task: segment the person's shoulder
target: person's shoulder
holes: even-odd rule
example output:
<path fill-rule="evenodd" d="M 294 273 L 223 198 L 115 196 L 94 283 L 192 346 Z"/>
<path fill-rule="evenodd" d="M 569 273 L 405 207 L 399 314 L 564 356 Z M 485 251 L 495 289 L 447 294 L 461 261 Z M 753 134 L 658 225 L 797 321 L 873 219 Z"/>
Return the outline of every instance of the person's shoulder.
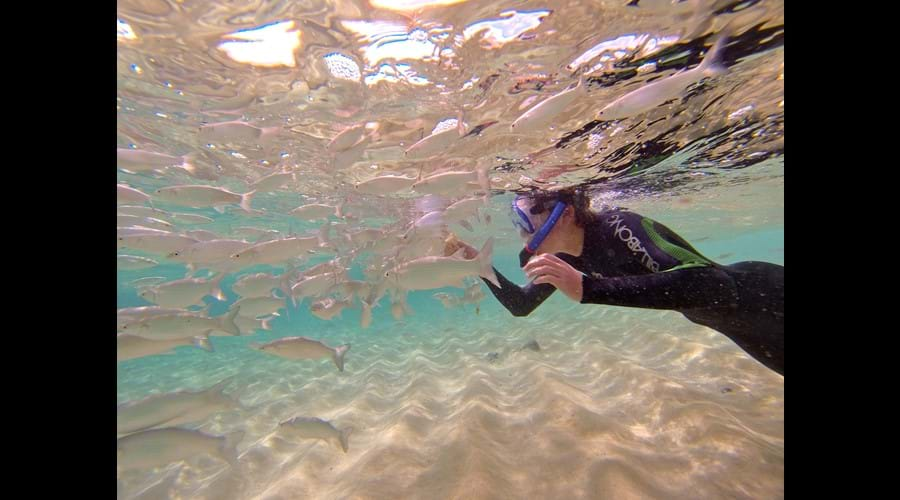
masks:
<path fill-rule="evenodd" d="M 644 217 L 634 212 L 627 208 L 613 206 L 615 207 L 607 207 L 596 212 L 595 213 L 595 222 L 601 222 L 614 223 L 620 220 L 626 220 L 643 219 Z"/>
<path fill-rule="evenodd" d="M 613 206 L 605 206 L 600 209 L 594 212 L 596 215 L 601 216 L 609 214 L 621 213 L 625 213 L 634 214 L 631 210 L 625 207 Z"/>

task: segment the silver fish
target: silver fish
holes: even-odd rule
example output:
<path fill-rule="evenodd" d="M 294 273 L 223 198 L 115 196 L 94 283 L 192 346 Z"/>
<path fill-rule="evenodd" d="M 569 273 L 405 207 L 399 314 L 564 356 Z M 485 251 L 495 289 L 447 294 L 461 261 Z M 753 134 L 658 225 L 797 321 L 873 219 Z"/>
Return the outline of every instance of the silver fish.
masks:
<path fill-rule="evenodd" d="M 267 297 L 246 297 L 234 302 L 231 307 L 240 309 L 240 316 L 251 318 L 257 318 L 262 316 L 277 315 L 278 310 L 286 308 L 286 298 L 277 298 L 269 296 Z"/>
<path fill-rule="evenodd" d="M 203 421 L 217 413 L 239 409 L 240 403 L 225 394 L 224 389 L 234 377 L 230 377 L 206 389 L 199 391 L 181 391 L 150 396 L 146 398 L 121 404 L 117 409 L 117 434 L 122 435 L 162 427 L 173 427 Z"/>
<path fill-rule="evenodd" d="M 379 195 L 384 195 L 394 193 L 411 187 L 417 180 L 412 177 L 389 175 L 384 175 L 355 184 L 356 191 L 366 194 Z"/>
<path fill-rule="evenodd" d="M 298 437 L 304 439 L 317 439 L 341 448 L 346 453 L 349 448 L 349 437 L 353 430 L 349 427 L 340 430 L 336 428 L 330 423 L 319 418 L 299 417 L 294 418 L 279 423 L 278 430 L 279 434 L 291 437 Z"/>
<path fill-rule="evenodd" d="M 331 320 L 341 315 L 341 312 L 346 308 L 351 307 L 353 302 L 352 298 L 350 299 L 339 301 L 329 297 L 310 303 L 310 312 L 317 317 L 324 320 Z"/>
<path fill-rule="evenodd" d="M 216 278 L 209 280 L 201 278 L 195 278 L 176 280 L 145 288 L 137 294 L 143 299 L 163 307 L 178 308 L 184 308 L 194 305 L 204 306 L 203 298 L 209 295 L 221 301 L 226 299 L 219 285 L 226 274 L 219 274 Z"/>
<path fill-rule="evenodd" d="M 721 54 L 728 37 L 723 33 L 704 58 L 700 65 L 693 69 L 681 71 L 671 76 L 652 82 L 617 99 L 606 106 L 598 113 L 597 118 L 603 120 L 617 120 L 640 114 L 656 107 L 681 94 L 688 86 L 701 80 L 706 77 L 712 77 L 726 73 L 726 68 L 721 65 Z"/>
<path fill-rule="evenodd" d="M 553 118 L 562 112 L 576 99 L 583 89 L 583 81 L 580 79 L 576 86 L 572 88 L 564 90 L 546 99 L 534 106 L 524 113 L 513 122 L 510 127 L 513 132 L 524 133 L 536 130 L 544 126 L 549 125 Z"/>
<path fill-rule="evenodd" d="M 240 330 L 234 321 L 239 312 L 239 307 L 222 316 L 211 318 L 196 313 L 184 312 L 158 315 L 136 322 L 124 324 L 120 329 L 124 332 L 153 340 L 165 340 L 199 336 L 209 336 L 213 332 L 224 332 L 233 336 L 240 336 Z"/>
<path fill-rule="evenodd" d="M 117 468 L 121 470 L 146 469 L 163 466 L 173 462 L 186 460 L 198 455 L 213 455 L 234 466 L 237 465 L 237 457 L 236 446 L 243 437 L 244 431 L 239 431 L 228 436 L 212 436 L 199 431 L 176 428 L 163 428 L 143 431 L 128 435 L 117 440 Z"/>
<path fill-rule="evenodd" d="M 157 266 L 159 263 L 152 259 L 140 256 L 124 255 L 117 255 L 117 269 L 124 270 L 136 270 L 145 269 Z"/>
<path fill-rule="evenodd" d="M 155 152 L 124 148 L 117 148 L 117 166 L 122 169 L 132 172 L 159 171 L 171 167 L 180 167 L 189 172 L 193 172 L 194 168 L 192 164 L 194 153 L 190 153 L 179 157 Z"/>
<path fill-rule="evenodd" d="M 117 204 L 142 203 L 146 203 L 150 201 L 150 197 L 139 190 L 123 184 L 117 184 Z"/>
<path fill-rule="evenodd" d="M 224 212 L 224 205 L 238 205 L 245 211 L 252 211 L 251 201 L 256 192 L 252 191 L 242 194 L 234 193 L 223 188 L 205 185 L 181 185 L 161 188 L 155 191 L 156 197 L 166 202 L 194 208 L 212 207 L 220 212 Z"/>
<path fill-rule="evenodd" d="M 251 343 L 251 348 L 287 359 L 296 360 L 315 360 L 330 357 L 341 372 L 343 371 L 345 355 L 352 345 L 346 344 L 333 348 L 319 341 L 298 335 L 297 337 L 286 337 L 265 344 Z"/>
<path fill-rule="evenodd" d="M 386 282 L 398 289 L 405 290 L 424 290 L 449 286 L 457 286 L 462 287 L 463 278 L 475 275 L 486 278 L 497 286 L 501 286 L 492 268 L 491 263 L 493 244 L 492 236 L 486 242 L 476 258 L 467 260 L 461 258 L 464 253 L 462 247 L 457 253 L 450 257 L 429 256 L 413 260 L 400 265 L 384 273 Z"/>
<path fill-rule="evenodd" d="M 214 350 L 208 338 L 200 336 L 191 338 L 186 338 L 162 340 L 153 340 L 130 334 L 121 333 L 117 335 L 117 362 L 171 352 L 174 348 L 182 346 L 194 346 L 209 352 L 213 352 Z"/>

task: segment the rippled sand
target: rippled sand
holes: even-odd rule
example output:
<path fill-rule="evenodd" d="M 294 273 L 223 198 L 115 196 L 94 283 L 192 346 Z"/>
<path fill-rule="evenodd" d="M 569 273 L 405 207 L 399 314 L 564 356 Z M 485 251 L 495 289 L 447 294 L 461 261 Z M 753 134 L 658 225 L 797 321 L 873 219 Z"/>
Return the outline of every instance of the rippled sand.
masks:
<path fill-rule="evenodd" d="M 420 311 L 402 324 L 376 314 L 376 323 L 369 331 L 345 333 L 329 324 L 328 343 L 352 342 L 343 374 L 330 362 L 293 362 L 265 356 L 241 346 L 250 339 L 220 339 L 216 354 L 194 353 L 158 358 L 151 363 L 120 366 L 120 377 L 127 373 L 132 393 L 120 388 L 120 401 L 145 395 L 148 388 L 178 381 L 182 387 L 201 388 L 234 374 L 231 392 L 239 395 L 247 411 L 218 414 L 198 428 L 217 435 L 245 429 L 238 470 L 208 456 L 152 472 L 131 472 L 119 477 L 120 497 L 158 498 L 261 498 L 779 498 L 784 496 L 784 379 L 754 361 L 720 333 L 692 324 L 676 313 L 575 305 L 556 295 L 530 318 L 513 318 L 495 304 L 484 303 L 479 316 L 460 310 L 440 312 L 441 332 L 424 324 L 440 310 Z M 348 453 L 320 441 L 289 440 L 274 433 L 278 422 L 295 416 L 315 416 L 331 421 L 337 428 L 353 427 Z M 537 340 L 542 350 L 518 349 L 529 340 Z M 492 363 L 486 355 L 492 351 L 500 354 Z"/>

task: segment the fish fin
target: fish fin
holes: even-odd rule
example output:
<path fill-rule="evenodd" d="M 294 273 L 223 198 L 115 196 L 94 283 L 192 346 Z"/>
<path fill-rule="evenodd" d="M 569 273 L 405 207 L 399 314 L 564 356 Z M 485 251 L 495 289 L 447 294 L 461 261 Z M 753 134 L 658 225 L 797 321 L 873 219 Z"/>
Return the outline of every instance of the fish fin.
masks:
<path fill-rule="evenodd" d="M 269 145 L 272 139 L 281 135 L 282 131 L 282 127 L 277 125 L 270 127 L 264 127 L 260 129 L 261 131 L 259 139 L 259 145 Z"/>
<path fill-rule="evenodd" d="M 351 346 L 352 345 L 348 343 L 343 345 L 336 348 L 333 355 L 333 360 L 340 371 L 343 372 L 344 370 L 344 356 Z"/>
<path fill-rule="evenodd" d="M 479 262 L 479 275 L 487 279 L 492 283 L 499 288 L 501 288 L 501 284 L 497 278 L 492 266 L 493 237 L 489 237 L 479 252 L 477 259 Z"/>
<path fill-rule="evenodd" d="M 319 248 L 323 247 L 330 246 L 330 231 L 331 227 L 330 223 L 326 221 L 320 228 L 318 234 Z"/>
<path fill-rule="evenodd" d="M 209 336 L 195 336 L 192 343 L 196 347 L 204 350 L 208 352 L 214 352 L 214 349 L 208 337 Z"/>
<path fill-rule="evenodd" d="M 226 378 L 207 389 L 205 392 L 209 394 L 224 394 L 224 388 L 236 377 L 233 375 Z"/>
<path fill-rule="evenodd" d="M 212 285 L 212 289 L 210 295 L 220 301 L 225 301 L 226 298 L 221 288 L 221 282 L 225 275 L 225 273 L 220 273 L 217 277 L 213 279 L 210 283 Z"/>
<path fill-rule="evenodd" d="M 349 437 L 353 430 L 353 427 L 348 427 L 340 431 L 340 435 L 339 439 L 341 447 L 344 452 L 348 452 L 349 446 Z"/>
<path fill-rule="evenodd" d="M 249 213 L 254 211 L 251 207 L 251 202 L 253 197 L 257 192 L 254 190 L 247 193 L 241 195 L 241 199 L 240 206 L 243 210 Z"/>
<path fill-rule="evenodd" d="M 273 317 L 269 317 L 261 320 L 261 329 L 265 331 L 267 331 L 271 330 L 270 322 L 275 318 Z"/>
<path fill-rule="evenodd" d="M 490 193 L 490 180 L 487 174 L 490 167 L 489 163 L 484 165 L 476 169 L 478 181 L 478 185 L 488 193 Z"/>
<path fill-rule="evenodd" d="M 224 206 L 216 205 L 218 206 L 214 206 L 213 208 L 216 212 L 220 214 L 224 214 L 226 210 L 225 211 L 225 206 Z"/>
<path fill-rule="evenodd" d="M 469 231 L 469 232 L 473 232 L 475 230 L 474 229 L 471 224 L 467 221 L 463 219 L 458 221 L 458 224 Z"/>
<path fill-rule="evenodd" d="M 723 65 L 722 60 L 723 50 L 728 40 L 730 29 L 722 33 L 708 52 L 697 69 L 704 75 L 708 77 L 713 77 L 727 73 L 727 68 Z"/>
<path fill-rule="evenodd" d="M 361 328 L 365 329 L 370 326 L 371 318 L 371 312 L 372 306 L 366 301 L 361 298 L 360 299 L 362 309 L 361 320 L 360 322 Z M 367 323 L 366 318 L 368 316 L 369 321 Z"/>
<path fill-rule="evenodd" d="M 194 164 L 195 160 L 196 162 L 197 152 L 191 152 L 186 154 L 181 157 L 182 163 L 178 166 L 187 172 L 190 176 L 195 177 L 197 170 Z"/>
<path fill-rule="evenodd" d="M 240 430 L 227 435 L 224 439 L 220 449 L 221 457 L 229 463 L 232 467 L 236 467 L 238 464 L 237 446 L 243 438 L 246 431 Z"/>
<path fill-rule="evenodd" d="M 222 320 L 222 330 L 234 336 L 240 336 L 240 330 L 234 321 L 239 314 L 240 306 L 238 306 L 228 313 L 226 317 L 225 315 Z"/>
<path fill-rule="evenodd" d="M 405 295 L 401 301 L 401 306 L 403 309 L 405 315 L 413 315 L 414 313 L 413 309 L 408 304 L 406 296 Z"/>

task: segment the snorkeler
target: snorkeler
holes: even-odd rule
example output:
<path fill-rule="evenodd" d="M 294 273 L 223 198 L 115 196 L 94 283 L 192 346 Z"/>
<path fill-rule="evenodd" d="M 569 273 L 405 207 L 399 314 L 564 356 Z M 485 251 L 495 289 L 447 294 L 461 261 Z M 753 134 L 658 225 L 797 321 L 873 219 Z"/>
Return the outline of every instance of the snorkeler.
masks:
<path fill-rule="evenodd" d="M 485 281 L 496 298 L 515 316 L 527 316 L 558 288 L 576 302 L 679 311 L 692 322 L 712 328 L 724 334 L 755 359 L 780 374 L 784 375 L 784 267 L 766 262 L 747 261 L 725 266 L 716 263 L 703 256 L 687 242 L 662 224 L 622 208 L 612 208 L 593 213 L 587 195 L 580 189 L 568 189 L 552 192 L 539 192 L 514 198 L 510 216 L 527 244 L 520 254 L 520 264 L 532 282 L 520 288 L 494 269 L 502 288 Z M 465 258 L 473 258 L 478 251 L 456 239 L 450 246 L 465 248 Z"/>

